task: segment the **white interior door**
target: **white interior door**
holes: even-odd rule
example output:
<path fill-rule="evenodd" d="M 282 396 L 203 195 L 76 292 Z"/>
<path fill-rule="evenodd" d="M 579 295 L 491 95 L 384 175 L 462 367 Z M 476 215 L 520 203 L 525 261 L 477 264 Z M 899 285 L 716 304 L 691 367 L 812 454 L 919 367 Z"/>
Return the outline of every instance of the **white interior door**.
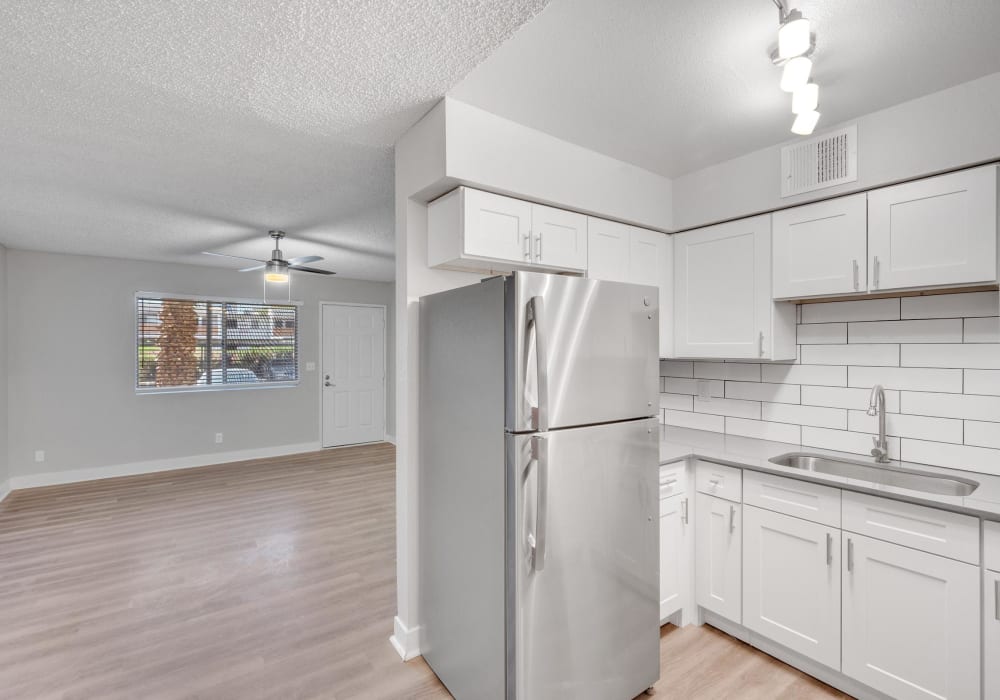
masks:
<path fill-rule="evenodd" d="M 322 443 L 324 447 L 379 441 L 385 438 L 385 307 L 359 306 L 332 303 L 322 305 Z"/>

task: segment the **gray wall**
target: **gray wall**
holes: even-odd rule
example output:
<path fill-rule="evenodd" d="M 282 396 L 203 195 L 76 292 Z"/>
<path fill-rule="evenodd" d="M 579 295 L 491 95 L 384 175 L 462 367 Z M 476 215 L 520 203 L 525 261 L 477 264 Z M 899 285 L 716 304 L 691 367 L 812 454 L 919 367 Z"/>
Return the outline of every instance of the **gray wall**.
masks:
<path fill-rule="evenodd" d="M 319 362 L 319 301 L 333 301 L 384 304 L 390 308 L 387 326 L 387 432 L 393 434 L 394 413 L 392 284 L 302 275 L 293 278 L 292 297 L 305 303 L 300 309 L 300 384 L 293 388 L 141 395 L 134 392 L 134 292 L 149 291 L 212 296 L 261 298 L 261 276 L 216 268 L 8 250 L 9 378 L 9 468 L 15 482 L 40 473 L 59 472 L 319 442 L 319 371 L 305 372 L 305 362 Z M 45 463 L 34 462 L 34 450 L 45 450 Z M 214 444 L 214 433 L 224 432 L 224 444 Z"/>
<path fill-rule="evenodd" d="M 8 421 L 7 398 L 8 390 L 7 335 L 7 250 L 0 245 L 0 497 L 5 491 L 5 483 L 9 478 L 7 449 L 8 445 Z"/>

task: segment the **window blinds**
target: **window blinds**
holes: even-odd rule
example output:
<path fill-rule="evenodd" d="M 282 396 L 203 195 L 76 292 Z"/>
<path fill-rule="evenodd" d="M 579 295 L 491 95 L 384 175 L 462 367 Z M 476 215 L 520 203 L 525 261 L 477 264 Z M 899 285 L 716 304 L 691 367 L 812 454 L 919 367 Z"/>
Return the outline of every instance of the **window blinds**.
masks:
<path fill-rule="evenodd" d="M 136 389 L 205 388 L 216 386 L 249 385 L 296 381 L 298 377 L 297 306 L 201 300 L 137 297 L 136 302 Z"/>

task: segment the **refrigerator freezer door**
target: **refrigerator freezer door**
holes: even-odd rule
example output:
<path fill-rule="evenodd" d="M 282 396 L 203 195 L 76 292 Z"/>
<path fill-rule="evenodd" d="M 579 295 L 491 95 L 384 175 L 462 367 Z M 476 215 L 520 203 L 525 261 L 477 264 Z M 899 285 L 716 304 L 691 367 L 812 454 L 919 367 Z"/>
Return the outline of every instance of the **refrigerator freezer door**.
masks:
<path fill-rule="evenodd" d="M 507 436 L 508 492 L 508 556 L 515 560 L 508 567 L 508 681 L 507 698 L 521 700 L 569 698 L 576 700 L 629 700 L 656 682 L 659 675 L 658 556 L 658 448 L 656 424 L 653 418 L 539 434 Z"/>
<path fill-rule="evenodd" d="M 652 416 L 658 411 L 658 290 L 654 287 L 519 271 L 507 279 L 506 296 L 507 430 L 513 432 L 540 431 Z"/>

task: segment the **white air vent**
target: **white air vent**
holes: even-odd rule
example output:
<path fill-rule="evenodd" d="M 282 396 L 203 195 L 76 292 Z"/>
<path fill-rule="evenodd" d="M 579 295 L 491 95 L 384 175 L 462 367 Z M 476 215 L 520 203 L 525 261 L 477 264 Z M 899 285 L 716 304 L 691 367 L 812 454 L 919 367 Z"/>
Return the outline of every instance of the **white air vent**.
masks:
<path fill-rule="evenodd" d="M 786 197 L 858 180 L 857 169 L 857 124 L 839 130 L 783 147 L 781 151 L 782 163 L 782 175 L 781 196 Z"/>

